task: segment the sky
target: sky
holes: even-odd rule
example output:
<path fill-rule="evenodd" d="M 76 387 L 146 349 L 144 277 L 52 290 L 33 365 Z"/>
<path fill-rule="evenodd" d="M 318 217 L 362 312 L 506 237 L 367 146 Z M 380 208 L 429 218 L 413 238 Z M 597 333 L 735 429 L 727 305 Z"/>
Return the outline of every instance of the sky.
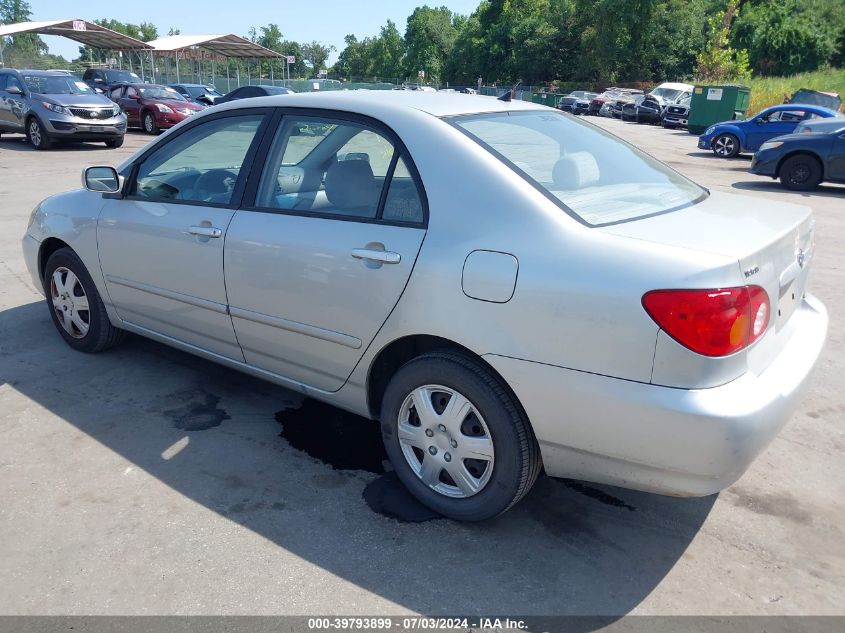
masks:
<path fill-rule="evenodd" d="M 232 0 L 203 0 L 199 2 L 174 2 L 170 0 L 149 0 L 129 3 L 121 6 L 113 1 L 89 0 L 79 4 L 77 9 L 70 8 L 66 0 L 29 0 L 34 21 L 80 18 L 91 21 L 103 18 L 133 23 L 150 22 L 156 25 L 160 36 L 166 36 L 171 27 L 180 29 L 182 34 L 235 34 L 245 36 L 251 26 L 259 27 L 271 23 L 277 24 L 286 39 L 303 42 L 318 41 L 336 46 L 337 50 L 328 61 L 333 63 L 344 46 L 344 37 L 351 33 L 360 38 L 376 35 L 389 18 L 395 22 L 400 32 L 404 34 L 407 18 L 418 5 L 446 6 L 456 13 L 469 14 L 478 6 L 480 0 L 315 0 L 294 3 L 276 0 L 253 0 L 244 3 L 246 10 L 232 11 Z M 43 37 L 51 53 L 62 55 L 69 60 L 78 56 L 78 43 L 60 37 Z"/>

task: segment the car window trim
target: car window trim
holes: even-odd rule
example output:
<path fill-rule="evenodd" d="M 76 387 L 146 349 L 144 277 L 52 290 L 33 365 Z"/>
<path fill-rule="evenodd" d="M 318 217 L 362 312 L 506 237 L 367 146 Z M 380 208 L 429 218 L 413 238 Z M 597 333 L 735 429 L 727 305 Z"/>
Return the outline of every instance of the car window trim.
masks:
<path fill-rule="evenodd" d="M 254 166 L 263 166 L 267 160 L 272 142 L 284 122 L 285 117 L 302 117 L 338 119 L 365 126 L 384 135 L 393 144 L 394 154 L 385 181 L 375 219 L 327 213 L 321 213 L 264 207 L 259 207 L 255 205 L 262 169 L 255 169 L 251 171 L 247 188 L 239 211 L 276 214 L 319 219 L 329 219 L 362 223 L 427 229 L 429 221 L 429 206 L 427 194 L 421 178 L 411 155 L 399 136 L 385 123 L 377 119 L 362 114 L 339 110 L 318 108 L 276 107 L 277 111 L 271 122 L 272 129 L 268 129 L 260 148 Z M 422 206 L 423 218 L 422 222 L 411 222 L 396 220 L 383 220 L 382 215 L 387 191 L 392 180 L 393 170 L 399 158 L 403 159 L 414 183 Z"/>
<path fill-rule="evenodd" d="M 387 172 L 386 172 L 377 210 L 377 219 L 383 220 L 384 208 L 391 188 L 393 184 L 393 178 L 401 153 L 399 149 L 394 144 L 394 151 Z"/>
<path fill-rule="evenodd" d="M 246 108 L 221 112 L 208 115 L 192 120 L 179 130 L 171 135 L 165 142 L 151 144 L 131 165 L 130 173 L 119 196 L 120 199 L 192 206 L 199 206 L 237 210 L 243 201 L 247 183 L 258 153 L 258 149 L 267 133 L 273 116 L 272 108 Z M 263 116 L 255 135 L 244 157 L 230 201 L 226 203 L 218 203 L 202 201 L 184 200 L 152 199 L 128 194 L 135 185 L 140 165 L 153 153 L 173 142 L 182 135 L 202 124 L 216 120 L 259 115 Z M 115 194 L 104 194 L 106 196 Z"/>

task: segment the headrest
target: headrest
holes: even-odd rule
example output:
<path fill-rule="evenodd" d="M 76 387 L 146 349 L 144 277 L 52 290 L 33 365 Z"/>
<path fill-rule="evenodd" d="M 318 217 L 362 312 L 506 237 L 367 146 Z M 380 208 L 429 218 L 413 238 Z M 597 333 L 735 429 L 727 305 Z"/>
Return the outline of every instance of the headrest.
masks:
<path fill-rule="evenodd" d="M 553 169 L 553 181 L 556 187 L 563 190 L 575 190 L 591 186 L 599 182 L 600 174 L 598 165 L 593 155 L 585 151 L 565 155 L 557 161 Z"/>
<path fill-rule="evenodd" d="M 328 170 L 325 179 L 325 190 L 327 198 L 333 206 L 343 210 L 361 208 L 374 207 L 376 191 L 374 174 L 369 163 L 363 160 L 350 160 L 333 163 Z"/>

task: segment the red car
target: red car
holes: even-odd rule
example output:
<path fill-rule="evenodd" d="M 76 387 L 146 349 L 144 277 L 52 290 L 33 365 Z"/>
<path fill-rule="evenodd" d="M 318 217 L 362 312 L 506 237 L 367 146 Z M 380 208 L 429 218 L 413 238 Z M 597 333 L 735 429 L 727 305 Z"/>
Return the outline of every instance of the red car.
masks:
<path fill-rule="evenodd" d="M 169 128 L 198 112 L 205 108 L 201 105 L 190 102 L 173 89 L 162 85 L 139 83 L 127 83 L 112 86 L 109 95 L 112 101 L 116 102 L 127 117 L 127 126 L 132 127 L 139 127 L 151 134 L 158 134 L 160 130 Z"/>

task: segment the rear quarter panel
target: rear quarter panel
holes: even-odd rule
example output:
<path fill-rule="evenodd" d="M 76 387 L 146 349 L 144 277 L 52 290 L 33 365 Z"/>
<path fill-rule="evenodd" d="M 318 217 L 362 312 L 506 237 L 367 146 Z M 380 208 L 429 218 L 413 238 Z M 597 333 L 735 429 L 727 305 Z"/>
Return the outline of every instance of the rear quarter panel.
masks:
<path fill-rule="evenodd" d="M 459 343 L 479 354 L 496 354 L 644 382 L 650 381 L 658 327 L 641 307 L 641 297 L 647 290 L 687 283 L 690 287 L 724 282 L 725 274 L 737 275 L 737 260 L 607 235 L 579 223 L 488 152 L 444 122 L 398 131 L 408 146 L 425 185 L 430 205 L 429 228 L 410 281 L 401 299 L 350 380 L 365 385 L 367 368 L 379 350 L 400 337 L 417 334 L 436 335 Z M 494 303 L 466 297 L 461 287 L 461 272 L 467 256 L 478 249 L 512 254 L 520 262 L 514 296 L 506 303 Z"/>

